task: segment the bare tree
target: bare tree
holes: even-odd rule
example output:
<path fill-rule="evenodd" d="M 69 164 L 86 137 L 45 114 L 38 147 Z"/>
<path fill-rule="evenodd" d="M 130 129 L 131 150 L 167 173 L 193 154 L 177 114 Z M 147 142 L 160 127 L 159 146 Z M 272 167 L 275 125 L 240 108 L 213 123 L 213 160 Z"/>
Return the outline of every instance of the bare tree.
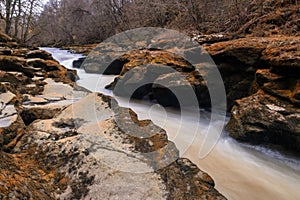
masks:
<path fill-rule="evenodd" d="M 147 26 L 158 27 L 165 27 L 179 30 L 183 30 L 189 33 L 193 32 L 202 33 L 233 32 L 238 30 L 253 18 L 256 18 L 263 15 L 270 9 L 265 7 L 266 1 L 259 0 L 251 1 L 251 5 L 248 0 L 153 0 L 149 1 L 139 0 L 50 0 L 44 8 L 44 10 L 38 18 L 35 28 L 36 33 L 40 33 L 38 40 L 44 43 L 61 45 L 71 43 L 82 43 L 99 42 L 118 32 L 134 28 Z M 297 1 L 292 0 L 288 3 L 298 5 Z"/>
<path fill-rule="evenodd" d="M 17 0 L 5 0 L 5 12 L 6 10 L 5 19 L 6 23 L 5 32 L 7 34 L 9 34 L 11 29 L 12 20 L 15 10 Z"/>
<path fill-rule="evenodd" d="M 19 34 L 19 24 L 21 17 L 22 11 L 22 7 L 21 0 L 17 0 L 18 2 L 18 7 L 17 11 L 18 11 L 16 16 L 15 19 L 15 24 L 14 31 L 15 29 L 14 37 L 17 38 Z"/>
<path fill-rule="evenodd" d="M 42 7 L 41 8 L 42 3 L 41 0 L 1 0 L 0 3 L 1 7 L 5 9 L 2 10 L 6 13 L 4 14 L 5 24 L 5 33 L 9 35 L 13 35 L 15 38 L 19 38 L 21 41 L 26 42 L 31 35 L 30 35 L 33 29 L 33 22 L 37 16 L 36 15 L 41 11 Z"/>

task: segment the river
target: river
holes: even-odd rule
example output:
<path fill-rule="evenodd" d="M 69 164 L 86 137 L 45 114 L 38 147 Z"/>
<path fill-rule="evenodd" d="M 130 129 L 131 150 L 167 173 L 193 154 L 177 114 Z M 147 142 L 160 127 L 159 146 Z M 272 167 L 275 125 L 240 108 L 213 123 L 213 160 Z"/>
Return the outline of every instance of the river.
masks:
<path fill-rule="evenodd" d="M 166 130 L 168 134 L 169 139 L 174 142 L 180 151 L 181 157 L 187 157 L 201 169 L 207 172 L 214 180 L 216 185 L 216 189 L 229 199 L 236 200 L 254 200 L 264 200 L 268 199 L 277 200 L 285 200 L 300 199 L 300 159 L 289 155 L 285 155 L 279 152 L 265 148 L 261 146 L 254 146 L 241 144 L 229 137 L 227 132 L 223 131 L 222 135 L 210 153 L 203 158 L 199 158 L 199 149 L 202 143 L 201 137 L 191 143 L 190 133 L 191 127 L 198 127 L 199 135 L 203 131 L 207 130 L 209 121 L 205 117 L 200 122 L 192 116 L 182 116 L 178 111 L 171 109 L 163 109 L 162 107 L 146 102 L 133 101 L 129 104 L 124 99 L 116 97 L 118 103 L 122 106 L 131 107 L 138 115 L 139 119 L 145 119 L 150 118 L 153 122 Z M 104 86 L 111 82 L 115 76 L 106 76 L 95 74 L 87 74 L 81 69 L 77 70 L 80 80 L 76 83 L 94 92 L 100 92 L 108 95 L 113 96 L 112 92 L 104 89 Z M 78 54 L 72 54 L 67 51 L 54 48 L 41 48 L 51 53 L 55 59 L 68 68 L 72 68 L 72 62 L 82 56 Z M 212 126 L 220 126 L 221 122 L 215 121 Z M 210 114 L 203 112 L 204 117 Z"/>

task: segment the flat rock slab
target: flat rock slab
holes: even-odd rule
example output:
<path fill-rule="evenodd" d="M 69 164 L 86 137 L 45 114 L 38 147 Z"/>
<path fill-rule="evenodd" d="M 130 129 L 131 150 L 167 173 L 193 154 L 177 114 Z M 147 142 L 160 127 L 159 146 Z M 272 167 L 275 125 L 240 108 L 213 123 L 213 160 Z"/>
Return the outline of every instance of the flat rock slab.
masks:
<path fill-rule="evenodd" d="M 29 102 L 32 104 L 45 104 L 49 102 L 45 99 L 41 97 L 30 97 Z"/>
<path fill-rule="evenodd" d="M 0 118 L 0 128 L 4 127 L 8 127 L 17 120 L 18 116 L 19 115 L 14 114 L 16 115 L 13 115 L 8 117 Z"/>
<path fill-rule="evenodd" d="M 31 134 L 26 134 L 18 143 L 14 149 L 15 153 L 31 151 L 35 151 L 34 156 L 41 166 L 47 168 L 54 168 L 59 171 L 64 173 L 67 181 L 65 189 L 55 192 L 55 198 L 68 199 L 167 199 L 170 191 L 167 189 L 166 182 L 161 178 L 163 173 L 169 173 L 168 166 L 179 158 L 179 153 L 174 144 L 166 140 L 166 132 L 148 120 L 144 121 L 138 121 L 136 115 L 129 109 L 119 107 L 115 100 L 98 93 L 91 93 L 80 100 L 68 106 L 52 119 L 38 120 L 32 123 L 27 130 Z M 201 179 L 200 183 L 205 185 L 208 189 L 200 194 L 212 195 L 221 199 L 225 199 L 213 187 L 214 184 L 212 180 L 208 183 Z M 130 130 L 139 131 L 143 133 L 140 139 L 137 134 L 133 136 Z M 145 136 L 148 129 L 149 139 Z M 160 169 L 165 169 L 160 172 L 156 171 Z M 172 177 L 181 181 L 181 178 Z M 162 141 L 157 141 L 160 136 Z M 193 180 L 189 184 L 194 185 Z M 194 173 L 198 174 L 198 170 Z M 181 195 L 185 193 L 182 191 Z"/>
<path fill-rule="evenodd" d="M 23 104 L 23 106 L 28 107 L 26 108 L 37 106 L 47 105 L 60 106 L 64 106 L 69 105 L 79 100 L 89 94 L 90 92 L 86 90 L 78 90 L 72 89 L 74 88 L 69 85 L 61 82 L 56 82 L 52 79 L 49 78 L 44 81 L 47 83 L 44 87 L 44 89 L 41 95 L 37 95 L 33 96 L 31 95 L 27 95 L 26 99 L 27 99 Z"/>
<path fill-rule="evenodd" d="M 0 102 L 6 104 L 7 104 L 11 101 L 16 97 L 15 94 L 14 94 L 9 91 L 8 91 L 5 93 L 0 94 Z"/>
<path fill-rule="evenodd" d="M 58 83 L 51 79 L 47 79 L 44 81 L 48 84 L 44 86 L 43 97 L 47 99 L 58 98 L 71 98 L 73 93 L 73 89 L 70 85 L 66 84 Z"/>
<path fill-rule="evenodd" d="M 7 127 L 11 125 L 11 124 L 17 120 L 17 116 L 18 118 L 17 112 L 13 105 L 9 105 L 5 106 L 5 108 L 1 110 L 0 117 L 0 127 Z"/>
<path fill-rule="evenodd" d="M 69 178 L 74 180 L 77 179 L 77 174 L 87 172 L 89 177 L 93 177 L 94 182 L 88 185 L 90 191 L 85 198 L 110 199 L 114 198 L 131 199 L 164 199 L 165 194 L 163 182 L 159 179 L 159 175 L 154 173 L 139 173 L 145 171 L 149 172 L 153 171 L 149 165 L 144 161 L 142 156 L 132 151 L 133 145 L 124 143 L 125 138 L 125 134 L 117 128 L 116 123 L 112 120 L 113 112 L 109 107 L 109 102 L 103 101 L 102 97 L 95 94 L 91 94 L 86 97 L 64 109 L 57 117 L 52 119 L 39 121 L 34 123 L 30 127 L 34 134 L 28 137 L 26 143 L 22 143 L 20 147 L 24 144 L 35 143 L 46 151 L 47 155 L 69 156 L 75 152 L 89 155 L 84 157 L 79 156 L 83 164 L 77 164 L 70 162 L 65 163 L 61 168 L 64 171 L 69 171 L 75 166 L 77 172 L 73 172 L 67 173 Z M 57 194 L 57 197 L 64 198 L 70 198 L 74 193 L 70 185 L 68 189 L 62 194 Z"/>

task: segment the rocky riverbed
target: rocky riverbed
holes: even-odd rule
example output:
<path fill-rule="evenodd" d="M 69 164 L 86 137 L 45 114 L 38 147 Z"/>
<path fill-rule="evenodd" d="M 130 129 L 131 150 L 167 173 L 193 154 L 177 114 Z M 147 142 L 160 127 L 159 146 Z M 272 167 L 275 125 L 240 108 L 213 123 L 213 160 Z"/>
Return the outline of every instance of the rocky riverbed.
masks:
<path fill-rule="evenodd" d="M 0 199 L 86 199 L 90 198 L 105 199 L 226 199 L 214 187 L 214 181 L 208 174 L 202 171 L 188 159 L 180 158 L 176 146 L 168 139 L 165 131 L 148 120 L 140 121 L 132 110 L 118 106 L 115 100 L 111 98 L 98 93 L 92 93 L 84 88 L 78 87 L 74 81 L 78 78 L 75 71 L 69 70 L 59 64 L 49 53 L 39 50 L 19 48 L 17 44 L 12 45 L 9 37 L 5 36 L 0 52 L 1 110 L 0 127 Z M 127 129 L 120 128 L 120 123 L 125 125 Z"/>
<path fill-rule="evenodd" d="M 249 145 L 238 142 L 229 136 L 228 132 L 224 131 L 217 143 L 209 154 L 203 158 L 199 154 L 203 149 L 203 142 L 211 141 L 205 135 L 208 127 L 214 128 L 206 135 L 209 137 L 215 134 L 218 127 L 223 128 L 223 123 L 218 120 L 209 120 L 210 112 L 202 110 L 200 117 L 196 117 L 191 113 L 182 113 L 180 110 L 171 108 L 164 108 L 152 102 L 137 100 L 132 100 L 128 103 L 126 98 L 116 97 L 119 104 L 123 106 L 132 108 L 138 115 L 139 119 L 150 119 L 159 126 L 164 128 L 167 132 L 169 140 L 175 143 L 181 156 L 188 158 L 200 168 L 203 169 L 212 176 L 216 184 L 215 188 L 229 199 L 240 199 L 241 195 L 245 199 L 272 199 L 276 198 L 287 199 L 292 199 L 299 196 L 298 188 L 299 184 L 299 160 L 292 156 L 287 155 L 260 145 Z M 104 89 L 104 86 L 113 81 L 115 76 L 92 74 L 86 73 L 81 68 L 77 71 L 81 79 L 77 82 L 82 86 L 88 88 L 93 91 L 100 91 L 110 96 L 114 96 L 111 91 Z M 49 48 L 42 48 L 45 50 L 52 53 L 54 57 L 67 67 L 72 68 L 72 61 L 82 57 L 77 54 L 72 54 L 64 50 Z M 192 144 L 193 133 L 197 133 L 197 138 Z M 187 144 L 189 148 L 186 150 Z"/>
<path fill-rule="evenodd" d="M 226 91 L 227 111 L 231 113 L 231 118 L 227 126 L 231 136 L 240 141 L 255 144 L 274 145 L 295 153 L 299 154 L 300 141 L 299 128 L 300 120 L 299 101 L 300 81 L 299 77 L 300 61 L 299 37 L 287 36 L 259 37 L 248 36 L 244 38 L 235 39 L 207 44 L 203 46 L 216 64 L 221 74 Z M 103 73 L 119 75 L 107 88 L 112 89 L 116 95 L 123 96 L 131 95 L 132 98 L 142 99 L 146 97 L 154 100 L 164 106 L 179 107 L 178 99 L 170 90 L 185 91 L 187 87 L 192 87 L 199 102 L 200 107 L 210 107 L 210 95 L 205 77 L 210 68 L 196 68 L 187 61 L 188 55 L 192 54 L 195 49 L 181 49 L 181 44 L 177 44 L 180 51 L 184 52 L 185 57 L 179 57 L 174 53 L 179 49 L 167 46 L 179 40 L 163 36 L 157 36 L 155 45 L 163 49 L 153 48 L 153 44 L 143 44 L 141 50 L 130 51 L 120 57 L 104 70 L 88 64 L 104 49 L 96 49 L 89 55 L 87 63 L 82 66 L 89 73 Z M 135 93 L 127 94 L 130 88 L 142 85 Z M 180 80 L 173 71 L 179 72 L 186 82 Z M 167 83 L 167 88 L 153 82 L 160 82 Z M 166 70 L 164 66 L 171 67 L 172 72 Z M 151 64 L 148 68 L 140 68 L 146 64 Z M 104 48 L 114 46 L 107 43 Z M 114 89 L 118 82 L 119 88 Z M 113 48 L 107 51 L 115 52 Z M 144 84 L 150 81 L 153 84 Z M 122 50 L 126 53 L 126 47 Z"/>

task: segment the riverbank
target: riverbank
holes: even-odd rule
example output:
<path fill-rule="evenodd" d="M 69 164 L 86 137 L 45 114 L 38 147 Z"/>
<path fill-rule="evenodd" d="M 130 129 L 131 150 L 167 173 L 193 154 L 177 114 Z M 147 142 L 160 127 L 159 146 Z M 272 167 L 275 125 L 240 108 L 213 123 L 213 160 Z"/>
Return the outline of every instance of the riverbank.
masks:
<path fill-rule="evenodd" d="M 300 137 L 298 124 L 300 124 L 299 101 L 300 82 L 299 70 L 300 56 L 298 47 L 300 38 L 289 36 L 275 36 L 273 37 L 248 37 L 215 43 L 203 46 L 216 64 L 221 75 L 226 91 L 227 111 L 231 113 L 231 118 L 227 127 L 232 137 L 242 142 L 258 145 L 263 144 L 292 152 L 299 156 Z M 207 73 L 203 67 L 195 70 L 192 65 L 173 53 L 177 47 L 166 51 L 147 48 L 147 44 L 140 50 L 128 52 L 109 65 L 104 73 L 119 75 L 107 88 L 112 89 L 117 96 L 126 96 L 133 84 L 137 87 L 148 80 L 151 75 L 152 82 L 167 82 L 167 89 L 156 84 L 141 88 L 130 97 L 138 99 L 147 98 L 154 99 L 163 106 L 179 107 L 178 99 L 167 90 L 183 90 L 185 83 L 171 81 L 177 79 L 172 73 L 164 73 L 164 69 L 161 65 L 166 65 L 177 71 L 188 80 L 189 84 L 193 87 L 201 108 L 210 107 L 210 94 L 203 74 Z M 99 63 L 101 59 L 96 57 L 101 51 L 113 54 L 113 49 L 99 50 L 101 45 L 91 53 L 82 67 L 89 73 L 101 73 L 102 69 L 98 64 L 91 65 L 87 63 Z M 149 45 L 167 46 L 174 43 L 174 39 L 162 38 Z M 140 71 L 140 64 L 148 64 L 155 65 L 156 71 L 149 68 Z M 157 70 L 164 74 L 157 74 Z M 188 48 L 181 51 L 189 51 Z M 138 73 L 139 79 L 135 78 Z M 122 44 L 128 46 L 133 44 Z M 115 85 L 119 86 L 115 90 Z"/>
<path fill-rule="evenodd" d="M 245 199 L 289 199 L 297 198 L 300 194 L 297 189 L 299 186 L 299 168 L 300 164 L 298 159 L 261 146 L 243 145 L 235 141 L 228 136 L 228 133 L 224 132 L 216 145 L 210 153 L 204 159 L 199 157 L 199 152 L 203 144 L 203 139 L 202 135 L 207 131 L 207 126 L 210 122 L 204 119 L 210 115 L 201 112 L 202 120 L 193 118 L 193 116 L 185 116 L 173 109 L 161 108 L 146 101 L 133 101 L 128 104 L 123 98 L 115 97 L 121 106 L 132 108 L 138 115 L 139 119 L 150 119 L 157 125 L 164 128 L 167 132 L 169 139 L 174 142 L 179 150 L 180 156 L 188 158 L 200 168 L 202 168 L 212 176 L 215 181 L 216 188 L 229 199 L 240 199 L 241 195 Z M 112 97 L 113 93 L 103 87 L 114 80 L 114 76 L 101 75 L 97 74 L 86 74 L 83 69 L 76 70 L 81 78 L 77 83 L 94 91 L 100 91 Z M 72 61 L 82 56 L 70 54 L 66 51 L 55 49 L 47 49 L 47 51 L 52 52 L 55 58 L 71 68 Z M 194 137 L 186 133 L 192 133 L 197 130 L 197 140 L 191 143 L 190 140 Z M 220 126 L 220 122 L 216 121 L 211 123 L 211 127 Z M 190 148 L 185 148 L 187 143 Z"/>
<path fill-rule="evenodd" d="M 97 47 L 98 43 L 94 43 L 96 44 L 79 45 L 77 45 L 65 46 L 61 47 L 61 49 L 70 51 L 71 53 L 84 54 L 82 55 L 87 56 L 93 49 Z"/>
<path fill-rule="evenodd" d="M 65 68 L 52 58 L 51 54 L 41 50 L 34 50 L 5 47 L 0 50 L 1 87 L 0 158 L 1 156 L 0 195 L 1 199 L 55 199 L 59 198 L 74 199 L 94 198 L 101 199 L 121 198 L 126 199 L 200 199 L 204 197 L 208 199 L 226 199 L 214 187 L 214 181 L 208 174 L 202 171 L 188 159 L 178 157 L 179 153 L 175 145 L 169 141 L 165 131 L 148 120 L 140 121 L 132 110 L 120 107 L 113 98 L 97 93 L 93 93 L 76 85 L 77 76 L 76 71 Z M 119 123 L 126 125 L 127 129 L 121 129 Z M 126 114 L 130 115 L 129 120 Z"/>

